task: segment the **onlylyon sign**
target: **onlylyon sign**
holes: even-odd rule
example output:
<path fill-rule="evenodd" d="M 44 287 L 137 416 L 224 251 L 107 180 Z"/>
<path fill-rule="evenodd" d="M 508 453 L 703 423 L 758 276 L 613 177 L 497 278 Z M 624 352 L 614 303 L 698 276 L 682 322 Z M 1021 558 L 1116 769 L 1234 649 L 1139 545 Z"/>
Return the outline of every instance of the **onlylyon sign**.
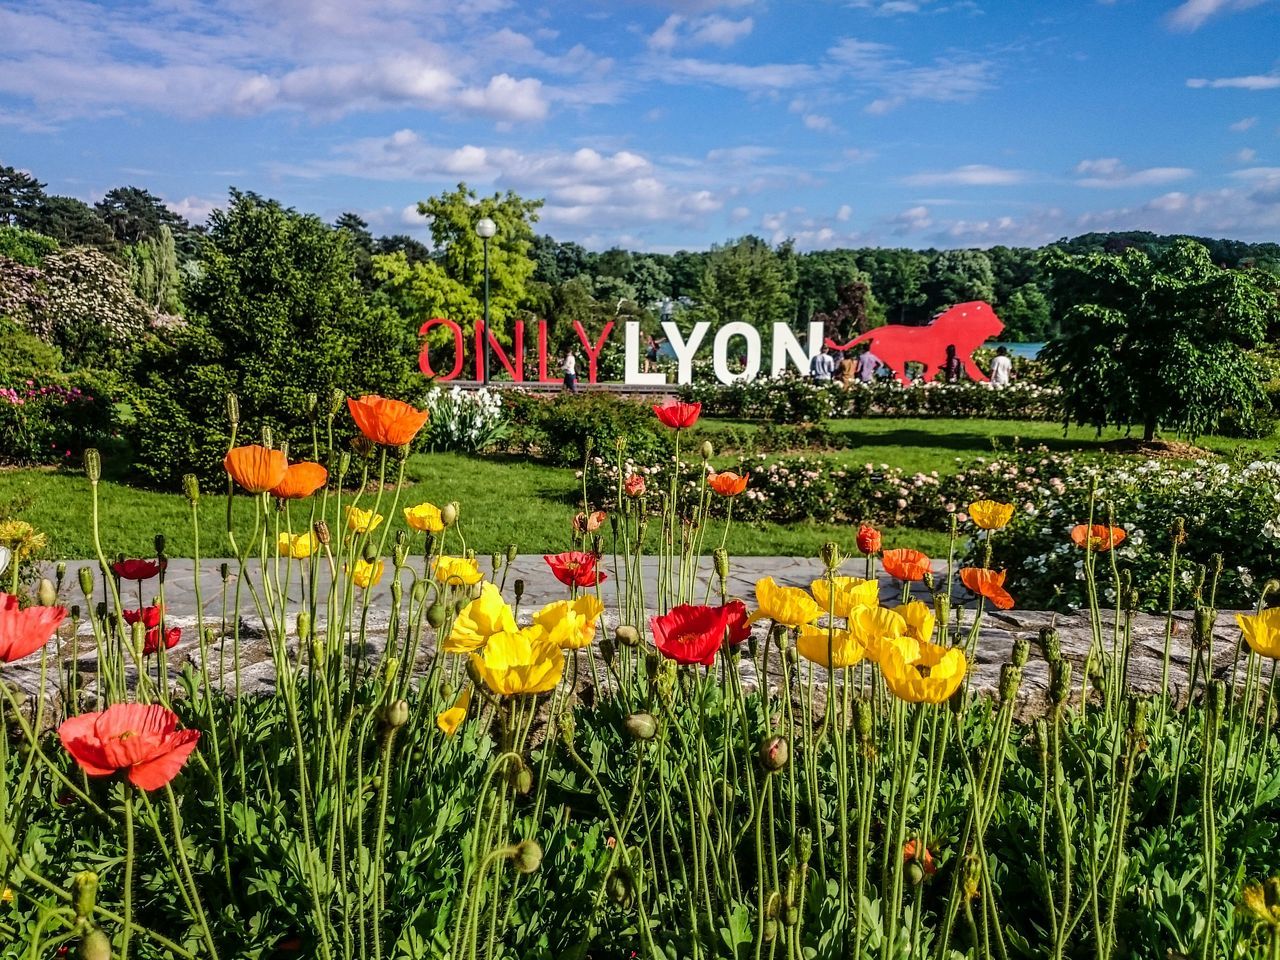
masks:
<path fill-rule="evenodd" d="M 844 351 L 864 341 L 901 380 L 907 361 L 921 362 L 927 371 L 941 368 L 948 347 L 953 347 L 974 379 L 986 379 L 968 358 L 974 349 L 1004 328 L 989 306 L 981 301 L 954 306 L 926 326 L 884 325 L 842 344 L 826 338 L 825 346 Z M 677 362 L 677 385 L 693 382 L 693 363 L 700 353 L 710 352 L 716 379 L 725 384 L 757 378 L 765 368 L 765 335 L 753 325 L 741 321 L 724 324 L 713 331 L 710 322 L 696 322 L 686 336 L 675 323 L 667 321 L 660 326 Z M 526 366 L 526 323 L 515 320 L 510 353 L 478 319 L 471 339 L 477 370 L 487 337 L 491 354 L 515 382 L 561 383 L 561 377 L 550 375 L 549 369 L 560 371 L 560 358 L 548 356 L 548 321 L 536 321 L 536 368 Z M 617 327 L 621 325 L 624 344 L 624 382 L 628 385 L 662 385 L 668 382 L 664 372 L 647 372 L 642 369 L 643 346 L 640 321 L 607 321 L 599 335 L 593 339 L 579 321 L 572 323 L 587 362 L 587 381 L 597 383 L 599 358 Z M 425 375 L 444 381 L 457 379 L 466 368 L 468 338 L 457 321 L 435 317 L 423 324 L 419 332 L 425 339 L 419 355 L 419 367 Z M 803 341 L 787 323 L 774 323 L 768 338 L 768 373 L 774 377 L 793 369 L 805 374 L 824 344 L 822 322 L 810 322 Z M 437 329 L 447 332 L 444 343 L 433 348 L 430 342 Z M 440 363 L 451 356 L 452 364 Z"/>

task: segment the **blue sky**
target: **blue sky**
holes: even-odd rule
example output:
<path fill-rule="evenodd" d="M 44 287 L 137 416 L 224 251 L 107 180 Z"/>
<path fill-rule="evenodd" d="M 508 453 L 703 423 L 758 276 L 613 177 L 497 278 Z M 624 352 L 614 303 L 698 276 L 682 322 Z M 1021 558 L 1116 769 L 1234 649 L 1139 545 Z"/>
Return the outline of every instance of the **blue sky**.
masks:
<path fill-rule="evenodd" d="M 651 0 L 542 4 L 525 0 L 46 0 L 0 1 L 0 162 L 31 170 L 55 191 L 93 200 L 115 185 L 144 185 L 197 221 L 238 185 L 331 219 L 346 209 L 360 212 L 377 232 L 426 234 L 414 202 L 463 180 L 483 192 L 502 188 L 546 199 L 540 230 L 596 248 L 697 249 L 748 232 L 813 248 L 875 244 L 941 247 L 1038 244 L 1090 230 L 1140 229 L 1280 241 L 1280 0 L 1004 0 L 812 0 Z"/>

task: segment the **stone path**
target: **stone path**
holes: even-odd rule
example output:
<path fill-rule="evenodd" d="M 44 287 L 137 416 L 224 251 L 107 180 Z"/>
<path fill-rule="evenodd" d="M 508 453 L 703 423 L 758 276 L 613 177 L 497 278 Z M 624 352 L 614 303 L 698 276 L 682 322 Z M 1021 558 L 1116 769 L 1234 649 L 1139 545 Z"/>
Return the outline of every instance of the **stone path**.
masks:
<path fill-rule="evenodd" d="M 1063 614 L 1017 610 L 1005 612 L 987 610 L 977 646 L 971 686 L 978 692 L 991 693 L 997 689 L 1001 664 L 1008 661 L 1015 639 L 1032 640 L 1032 656 L 1026 667 L 1020 701 L 1022 714 L 1038 713 L 1047 701 L 1048 667 L 1035 642 L 1042 627 L 1056 626 L 1065 656 L 1074 661 L 1077 687 L 1092 635 L 1087 615 L 1079 612 Z M 194 566 L 191 560 L 172 559 L 166 572 L 165 595 L 170 623 L 183 628 L 183 640 L 166 655 L 175 674 L 186 663 L 198 664 L 199 648 L 194 629 L 197 619 Z M 730 593 L 752 603 L 755 581 L 769 575 L 783 585 L 806 587 L 823 572 L 817 558 L 757 557 L 734 559 L 729 582 Z M 1135 616 L 1130 674 L 1131 687 L 1143 692 L 1157 692 L 1160 686 L 1166 617 L 1142 614 Z M 246 589 L 242 598 L 241 685 L 249 693 L 267 692 L 275 680 L 268 646 L 253 611 L 253 603 Z M 525 581 L 523 611 L 565 596 L 565 588 L 554 579 L 541 555 L 522 555 L 510 566 L 505 591 L 510 598 L 516 577 Z M 1190 656 L 1191 616 L 1184 612 L 1173 616 L 1170 649 L 1170 685 L 1179 700 L 1185 700 Z M 220 626 L 224 592 L 219 559 L 202 561 L 200 580 L 205 625 Z M 1215 629 L 1213 675 L 1228 678 L 1240 636 L 1232 612 L 1220 612 Z M 378 655 L 392 605 L 388 577 L 371 592 L 367 654 Z M 39 661 L 5 667 L 4 676 L 33 694 L 38 687 Z M 210 647 L 210 670 L 230 684 L 233 670 L 230 640 Z M 81 669 L 92 673 L 94 662 L 92 643 L 87 632 L 74 645 L 69 638 L 62 642 L 62 657 L 76 655 Z M 87 563 L 96 572 L 96 562 L 69 562 L 63 590 L 65 603 L 82 602 L 76 571 Z M 882 602 L 895 603 L 901 588 L 879 570 Z M 606 564 L 610 577 L 602 589 L 607 609 L 613 604 L 615 580 Z M 863 573 L 863 559 L 849 560 L 842 572 L 855 575 Z M 234 592 L 236 563 L 228 561 L 231 572 L 226 593 L 229 606 Z M 301 597 L 299 565 L 294 565 L 293 599 Z M 156 591 L 156 580 L 144 584 L 143 601 L 149 603 Z M 756 679 L 749 659 L 743 658 L 744 678 L 753 685 Z M 126 606 L 137 606 L 137 594 L 133 585 L 126 585 Z M 656 561 L 647 557 L 646 578 L 651 584 L 656 576 Z M 605 628 L 611 633 L 618 621 L 609 608 Z M 703 562 L 704 579 L 713 577 L 710 558 Z M 249 566 L 248 576 L 257 580 L 257 562 Z M 1104 638 L 1109 648 L 1112 629 L 1104 625 Z M 321 575 L 321 591 L 327 589 L 328 573 Z M 481 558 L 481 569 L 489 571 L 489 558 Z M 927 598 L 921 587 L 916 596 Z"/>

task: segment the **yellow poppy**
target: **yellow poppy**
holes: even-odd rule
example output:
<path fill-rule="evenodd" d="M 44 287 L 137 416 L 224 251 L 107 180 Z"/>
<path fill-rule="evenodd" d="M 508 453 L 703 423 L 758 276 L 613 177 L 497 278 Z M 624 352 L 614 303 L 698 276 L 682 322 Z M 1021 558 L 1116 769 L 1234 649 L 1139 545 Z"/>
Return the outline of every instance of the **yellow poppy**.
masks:
<path fill-rule="evenodd" d="M 0 902 L 7 903 L 12 903 L 15 898 L 12 889 L 8 887 L 4 887 L 0 892 Z"/>
<path fill-rule="evenodd" d="M 359 558 L 355 563 L 351 571 L 351 579 L 359 586 L 366 589 L 380 582 L 384 571 L 384 562 L 380 560 L 371 563 Z"/>
<path fill-rule="evenodd" d="M 1249 646 L 1259 655 L 1273 659 L 1280 659 L 1280 606 L 1263 610 L 1258 615 L 1237 614 L 1236 619 Z"/>
<path fill-rule="evenodd" d="M 895 649 L 910 662 L 919 655 L 919 642 L 908 633 L 907 623 L 900 614 L 890 608 L 862 606 L 854 609 L 849 617 L 849 628 L 854 637 L 864 648 L 867 659 L 881 663 L 888 649 Z"/>
<path fill-rule="evenodd" d="M 375 513 L 371 510 L 365 510 L 352 506 L 345 507 L 346 524 L 349 530 L 358 533 L 367 533 L 377 528 L 384 520 L 383 516 Z"/>
<path fill-rule="evenodd" d="M 852 609 L 858 606 L 877 606 L 879 601 L 879 581 L 844 576 L 833 578 L 830 583 L 824 578 L 813 580 L 810 590 L 823 612 L 831 612 L 838 617 L 848 617 Z"/>
<path fill-rule="evenodd" d="M 471 654 L 472 662 L 478 674 L 495 694 L 505 696 L 542 693 L 553 689 L 560 680 L 564 666 L 564 656 L 560 647 L 551 641 L 541 627 L 535 625 L 514 631 L 505 631 L 491 637 L 480 654 Z"/>
<path fill-rule="evenodd" d="M 936 624 L 936 617 L 932 606 L 920 600 L 914 600 L 891 608 L 902 617 L 906 626 L 905 634 L 922 643 L 931 642 Z"/>
<path fill-rule="evenodd" d="M 311 556 L 320 545 L 312 532 L 308 532 L 304 534 L 295 535 L 288 533 L 279 533 L 278 538 L 278 555 L 282 557 L 291 557 L 295 559 L 303 559 Z"/>
<path fill-rule="evenodd" d="M 502 596 L 497 586 L 491 583 L 484 583 L 480 596 L 466 604 L 456 618 L 449 635 L 441 647 L 448 653 L 470 653 L 476 651 L 494 634 L 518 629 L 511 609 Z"/>
<path fill-rule="evenodd" d="M 442 532 L 444 527 L 441 510 L 427 501 L 416 506 L 403 509 L 407 524 L 414 530 L 435 534 Z"/>
<path fill-rule="evenodd" d="M 1280 930 L 1280 879 L 1274 877 L 1264 882 L 1253 884 L 1244 888 L 1241 893 L 1241 907 L 1258 923 Z"/>
<path fill-rule="evenodd" d="M 436 579 L 444 583 L 456 585 L 460 584 L 469 586 L 479 582 L 483 576 L 475 559 L 451 556 L 441 556 L 433 560 L 432 565 L 433 573 Z"/>
<path fill-rule="evenodd" d="M 469 684 L 462 689 L 453 706 L 443 711 L 437 715 L 436 721 L 438 729 L 447 736 L 452 736 L 457 730 L 465 718 L 472 698 L 472 688 Z"/>
<path fill-rule="evenodd" d="M 811 596 L 800 588 L 779 586 L 770 576 L 756 582 L 756 597 L 758 610 L 750 616 L 750 623 L 765 618 L 790 627 L 797 627 L 813 622 L 825 612 Z"/>
<path fill-rule="evenodd" d="M 948 648 L 925 643 L 921 648 L 919 659 L 916 663 L 907 662 L 899 648 L 893 645 L 887 645 L 879 665 L 887 687 L 898 698 L 909 702 L 940 704 L 949 699 L 963 681 L 967 668 L 967 662 L 963 650 L 957 647 Z"/>
<path fill-rule="evenodd" d="M 534 623 L 546 630 L 549 639 L 563 649 L 578 649 L 588 646 L 595 636 L 599 619 L 604 611 L 604 604 L 593 594 L 584 594 L 572 601 L 566 600 L 553 602 L 543 607 L 534 617 Z"/>
<path fill-rule="evenodd" d="M 865 654 L 865 649 L 850 630 L 835 629 L 829 637 L 827 628 L 814 625 L 805 625 L 800 631 L 796 644 L 798 653 L 809 661 L 824 667 L 842 668 L 851 666 L 861 661 Z M 829 641 L 830 645 L 830 663 L 828 663 Z"/>
<path fill-rule="evenodd" d="M 1010 522 L 1015 508 L 1013 504 L 984 499 L 969 504 L 969 513 L 975 525 L 984 530 L 995 530 L 1002 529 Z"/>

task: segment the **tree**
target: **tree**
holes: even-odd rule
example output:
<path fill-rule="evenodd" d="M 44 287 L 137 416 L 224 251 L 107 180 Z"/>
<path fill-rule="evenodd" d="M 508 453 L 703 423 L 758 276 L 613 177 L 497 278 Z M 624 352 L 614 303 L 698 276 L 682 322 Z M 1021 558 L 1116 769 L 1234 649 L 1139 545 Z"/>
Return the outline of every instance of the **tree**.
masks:
<path fill-rule="evenodd" d="M 399 234 L 380 237 L 375 240 L 373 247 L 373 253 L 381 254 L 403 253 L 407 261 L 411 263 L 422 262 L 431 259 L 431 251 L 424 243 L 408 235 Z"/>
<path fill-rule="evenodd" d="M 48 343 L 59 348 L 69 366 L 117 367 L 148 330 L 155 313 L 135 295 L 129 273 L 119 262 L 92 248 L 74 247 L 48 255 L 41 264 L 43 303 L 30 312 L 30 323 L 34 332 Z"/>
<path fill-rule="evenodd" d="M 907 249 L 870 249 L 858 252 L 857 262 L 859 269 L 868 275 L 874 295 L 883 306 L 886 321 L 896 323 L 922 323 L 930 319 L 925 311 L 926 295 L 923 287 L 929 268 L 928 258 L 920 252 Z"/>
<path fill-rule="evenodd" d="M 335 221 L 334 228 L 349 238 L 354 264 L 354 274 L 363 288 L 367 289 L 371 287 L 373 279 L 372 260 L 374 249 L 374 239 L 365 220 L 353 212 L 345 212 Z"/>
<path fill-rule="evenodd" d="M 1014 341 L 1043 341 L 1048 339 L 1052 332 L 1052 308 L 1047 296 L 1036 284 L 1027 283 L 1013 291 L 1001 304 L 998 314 L 1005 326 L 1004 337 Z"/>
<path fill-rule="evenodd" d="M 134 288 L 139 297 L 151 307 L 161 313 L 176 314 L 181 310 L 179 291 L 181 280 L 173 234 L 167 225 L 161 225 L 157 234 L 125 248 L 125 260 L 129 267 Z"/>
<path fill-rule="evenodd" d="M 626 279 L 634 289 L 636 302 L 643 307 L 649 307 L 669 297 L 672 285 L 672 278 L 666 268 L 652 256 L 638 256 L 633 259 L 630 272 Z"/>
<path fill-rule="evenodd" d="M 162 200 L 145 189 L 131 186 L 110 189 L 94 207 L 117 241 L 123 244 L 135 244 L 144 240 L 158 238 L 162 229 L 168 229 L 172 235 L 182 234 L 190 230 L 190 224 L 181 216 L 167 207 Z"/>
<path fill-rule="evenodd" d="M 52 238 L 23 228 L 8 226 L 0 226 L 0 256 L 9 258 L 30 267 L 37 267 L 44 257 L 60 248 L 58 242 Z"/>
<path fill-rule="evenodd" d="M 930 276 L 925 288 L 928 303 L 935 312 L 957 304 L 976 300 L 990 302 L 994 300 L 995 282 L 991 261 L 982 250 L 944 250 L 935 256 L 930 266 Z"/>
<path fill-rule="evenodd" d="M 1095 253 L 1076 257 L 1056 250 L 1047 257 L 1057 304 L 1070 304 L 1061 318 L 1063 333 L 1040 354 L 1061 389 L 1068 420 L 1097 426 L 1141 424 L 1145 441 L 1152 441 L 1163 426 L 1193 437 L 1213 429 L 1226 409 L 1233 409 L 1247 426 L 1262 395 L 1257 370 L 1247 351 L 1264 337 L 1268 317 L 1275 309 L 1274 295 L 1247 273 L 1216 268 L 1203 246 L 1184 239 L 1156 259 L 1133 247 L 1119 254 Z"/>
<path fill-rule="evenodd" d="M 775 322 L 790 322 L 793 315 L 794 263 L 788 263 L 761 238 L 748 235 L 724 247 L 714 247 L 707 258 L 705 270 L 698 290 L 695 319 L 711 321 L 715 326 L 736 321 L 745 321 L 768 333 Z"/>
<path fill-rule="evenodd" d="M 61 196 L 49 196 L 41 199 L 36 206 L 23 212 L 19 218 L 19 225 L 54 238 L 66 246 L 92 246 L 111 249 L 115 247 L 115 240 L 110 229 L 93 208 L 79 199 Z"/>
<path fill-rule="evenodd" d="M 45 185 L 28 173 L 10 166 L 0 165 L 0 225 L 14 225 L 23 226 L 25 218 L 29 212 L 34 210 L 45 197 L 44 190 Z"/>

